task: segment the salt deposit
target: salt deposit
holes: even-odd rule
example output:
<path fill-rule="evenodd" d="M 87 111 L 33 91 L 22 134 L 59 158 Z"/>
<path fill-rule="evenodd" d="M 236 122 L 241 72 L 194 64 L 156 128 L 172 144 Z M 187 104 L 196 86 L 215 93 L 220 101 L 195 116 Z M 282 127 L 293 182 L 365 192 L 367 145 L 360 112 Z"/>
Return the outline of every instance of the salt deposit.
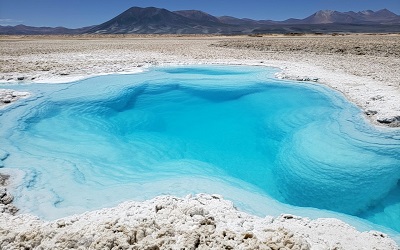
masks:
<path fill-rule="evenodd" d="M 366 35 L 289 37 L 285 36 L 241 37 L 206 36 L 202 37 L 132 36 L 98 36 L 76 37 L 64 36 L 46 37 L 18 37 L 6 36 L 0 37 L 2 44 L 0 51 L 0 82 L 7 83 L 43 82 L 65 82 L 98 74 L 130 72 L 148 66 L 164 64 L 243 64 L 273 66 L 283 69 L 280 77 L 294 79 L 311 79 L 323 83 L 343 93 L 348 99 L 356 104 L 366 112 L 366 117 L 375 124 L 394 127 L 400 125 L 400 73 L 400 35 Z"/>
<path fill-rule="evenodd" d="M 276 37 L 255 38 L 243 37 L 188 37 L 184 38 L 168 37 L 130 37 L 126 38 L 90 37 L 75 39 L 71 37 L 37 38 L 1 37 L 2 43 L 0 50 L 0 81 L 5 84 L 22 84 L 34 82 L 66 82 L 98 74 L 133 72 L 152 65 L 169 64 L 245 64 L 280 67 L 283 71 L 276 77 L 324 83 L 343 93 L 346 97 L 364 110 L 367 117 L 376 124 L 399 127 L 400 107 L 400 59 L 397 52 L 400 36 L 365 36 L 355 35 L 344 37 L 304 37 L 298 38 Z M 32 215 L 24 214 L 14 215 L 7 213 L 0 214 L 0 249 L 41 248 L 63 249 L 67 248 L 86 249 L 116 248 L 129 249 L 164 249 L 185 247 L 189 249 L 231 248 L 240 249 L 400 249 L 393 240 L 378 232 L 360 232 L 345 223 L 335 219 L 322 219 L 312 220 L 289 215 L 261 218 L 237 211 L 230 202 L 217 195 L 198 195 L 194 197 L 179 198 L 164 196 L 143 202 L 127 202 L 115 207 L 90 212 L 54 221 L 42 221 Z M 0 89 L 0 105 L 8 104 L 28 95 L 29 93 Z M 360 44 L 364 54 L 340 52 L 341 47 L 351 48 Z M 11 194 L 3 188 L 1 195 L 8 204 Z M 266 49 L 265 41 L 273 43 L 272 49 Z M 0 211 L 6 211 L 4 203 L 0 207 Z M 298 45 L 304 42 L 308 45 L 304 48 Z M 250 41 L 256 45 L 252 46 L 245 45 Z M 383 46 L 387 52 L 379 52 Z"/>
<path fill-rule="evenodd" d="M 169 196 L 160 196 L 144 202 L 125 202 L 116 207 L 94 211 L 49 222 L 42 221 L 30 215 L 23 215 L 13 216 L 6 214 L 0 215 L 0 249 L 36 248 L 41 249 L 179 249 L 295 249 L 301 250 L 312 249 L 398 249 L 394 241 L 383 234 L 375 232 L 366 232 L 360 233 L 350 226 L 338 220 L 332 219 L 323 219 L 311 220 L 290 215 L 283 215 L 276 218 L 270 217 L 260 218 L 236 210 L 232 203 L 217 195 L 200 194 L 193 197 L 180 198 Z"/>

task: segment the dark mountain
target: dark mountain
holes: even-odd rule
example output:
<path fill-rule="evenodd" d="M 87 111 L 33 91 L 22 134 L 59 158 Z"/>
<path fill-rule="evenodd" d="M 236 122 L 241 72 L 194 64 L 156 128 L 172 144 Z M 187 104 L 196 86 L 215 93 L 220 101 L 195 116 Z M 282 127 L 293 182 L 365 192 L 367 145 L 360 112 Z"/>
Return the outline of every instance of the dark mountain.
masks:
<path fill-rule="evenodd" d="M 365 13 L 365 17 L 369 17 L 365 20 L 377 22 L 382 22 L 389 21 L 394 19 L 398 19 L 400 16 L 386 9 L 383 9 L 375 12 L 371 11 L 369 15 Z"/>
<path fill-rule="evenodd" d="M 192 11 L 183 11 L 178 14 L 167 10 L 152 7 L 146 8 L 133 7 L 114 18 L 89 30 L 88 33 L 115 34 L 129 34 L 133 33 L 150 34 L 192 34 L 215 33 L 221 33 L 223 29 L 230 29 L 226 24 L 219 23 L 217 19 L 213 19 L 211 15 L 204 13 Z"/>
<path fill-rule="evenodd" d="M 302 20 L 301 23 L 308 24 L 320 24 L 339 23 L 345 23 L 350 24 L 357 23 L 357 19 L 354 18 L 346 14 L 337 11 L 325 10 L 323 11 L 319 11 L 308 17 Z"/>
<path fill-rule="evenodd" d="M 386 9 L 381 9 L 383 10 L 376 11 L 376 12 L 369 10 L 357 12 L 349 11 L 351 12 L 347 12 L 343 13 L 346 14 L 356 19 L 367 22 L 380 23 L 380 24 L 391 23 L 400 23 L 400 16 L 399 16 L 392 12 Z"/>
<path fill-rule="evenodd" d="M 282 21 L 279 23 L 286 24 L 297 24 L 302 22 L 302 19 L 288 18 L 290 19 L 284 20 L 286 21 Z"/>
<path fill-rule="evenodd" d="M 308 17 L 304 19 L 289 19 L 281 23 L 288 24 L 327 24 L 331 23 L 342 24 L 400 24 L 400 17 L 394 13 L 386 9 L 383 9 L 376 12 L 369 10 L 358 12 L 352 12 L 354 11 L 346 12 L 340 12 L 336 11 L 328 10 L 319 11 Z"/>
<path fill-rule="evenodd" d="M 189 19 L 198 21 L 207 22 L 221 23 L 219 19 L 216 17 L 204 12 L 196 10 L 183 10 L 179 11 L 172 12 L 182 16 L 183 16 Z"/>
<path fill-rule="evenodd" d="M 73 34 L 81 34 L 86 32 L 95 26 L 86 27 L 75 29 L 70 29 L 62 27 L 35 27 L 22 25 L 12 26 L 1 26 L 0 24 L 0 34 L 9 35 L 52 35 Z"/>
<path fill-rule="evenodd" d="M 252 25 L 257 24 L 257 21 L 250 19 L 246 18 L 240 19 L 235 17 L 227 16 L 222 16 L 218 18 L 220 22 L 227 24 L 234 25 Z"/>
<path fill-rule="evenodd" d="M 283 21 L 242 19 L 229 16 L 216 17 L 201 11 L 195 10 L 185 10 L 172 12 L 167 10 L 153 7 L 143 8 L 137 7 L 133 7 L 108 21 L 96 26 L 80 28 L 81 29 L 69 29 L 61 27 L 52 28 L 50 27 L 31 27 L 22 25 L 12 26 L 0 26 L 0 34 L 83 34 L 87 33 L 92 34 L 241 34 L 264 33 L 321 33 L 344 32 L 400 32 L 400 16 L 386 9 L 375 11 L 368 10 L 359 12 L 342 12 L 327 10 L 317 12 L 310 16 L 303 19 L 290 19 Z"/>
<path fill-rule="evenodd" d="M 223 23 L 232 25 L 236 25 L 253 26 L 275 24 L 279 22 L 268 20 L 256 20 L 245 18 L 243 18 L 241 19 L 229 16 L 222 16 L 218 18 L 222 24 Z"/>

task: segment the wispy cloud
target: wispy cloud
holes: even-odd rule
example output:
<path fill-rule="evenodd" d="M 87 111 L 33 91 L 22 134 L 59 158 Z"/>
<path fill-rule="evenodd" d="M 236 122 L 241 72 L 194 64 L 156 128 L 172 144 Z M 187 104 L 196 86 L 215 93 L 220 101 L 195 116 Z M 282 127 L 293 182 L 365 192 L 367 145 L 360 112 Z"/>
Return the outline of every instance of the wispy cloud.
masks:
<path fill-rule="evenodd" d="M 2 26 L 9 25 L 17 25 L 22 23 L 24 21 L 20 20 L 12 19 L 4 18 L 0 18 L 0 25 L 4 25 Z"/>

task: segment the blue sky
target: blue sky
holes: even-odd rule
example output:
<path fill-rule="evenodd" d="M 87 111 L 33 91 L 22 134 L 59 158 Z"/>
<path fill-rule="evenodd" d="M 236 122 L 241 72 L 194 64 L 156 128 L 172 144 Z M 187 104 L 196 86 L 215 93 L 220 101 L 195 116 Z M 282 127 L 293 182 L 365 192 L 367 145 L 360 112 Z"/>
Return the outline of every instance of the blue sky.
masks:
<path fill-rule="evenodd" d="M 228 15 L 242 18 L 284 20 L 291 17 L 298 18 L 304 18 L 319 10 L 332 9 L 330 10 L 347 11 L 352 10 L 357 11 L 370 9 L 375 11 L 381 9 L 386 8 L 400 15 L 400 0 L 290 0 L 229 0 L 224 1 L 220 0 L 143 0 L 139 1 L 135 0 L 0 0 L 0 25 L 13 25 L 22 24 L 34 26 L 61 26 L 73 28 L 99 24 L 108 20 L 119 14 L 132 6 L 147 7 L 151 6 L 175 10 L 194 9 L 201 10 L 216 16 Z"/>

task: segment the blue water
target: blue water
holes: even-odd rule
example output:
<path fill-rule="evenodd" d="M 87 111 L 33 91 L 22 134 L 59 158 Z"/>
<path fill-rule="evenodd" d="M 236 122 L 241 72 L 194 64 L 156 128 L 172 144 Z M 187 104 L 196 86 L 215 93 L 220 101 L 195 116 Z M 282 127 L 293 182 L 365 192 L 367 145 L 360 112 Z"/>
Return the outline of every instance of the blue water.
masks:
<path fill-rule="evenodd" d="M 114 205 L 127 199 L 142 200 L 162 194 L 184 195 L 197 192 L 219 193 L 234 201 L 239 208 L 260 215 L 288 212 L 314 217 L 323 216 L 336 217 L 377 229 L 400 231 L 400 130 L 377 129 L 367 124 L 358 108 L 348 102 L 339 94 L 317 84 L 291 82 L 273 79 L 276 70 L 260 67 L 218 66 L 155 67 L 140 74 L 100 76 L 68 84 L 34 84 L 10 86 L 10 88 L 30 91 L 34 95 L 0 112 L 0 148 L 10 153 L 3 162 L 5 168 L 21 178 L 15 187 L 16 203 L 23 212 L 29 212 L 46 219 L 52 219 L 75 213 Z"/>

